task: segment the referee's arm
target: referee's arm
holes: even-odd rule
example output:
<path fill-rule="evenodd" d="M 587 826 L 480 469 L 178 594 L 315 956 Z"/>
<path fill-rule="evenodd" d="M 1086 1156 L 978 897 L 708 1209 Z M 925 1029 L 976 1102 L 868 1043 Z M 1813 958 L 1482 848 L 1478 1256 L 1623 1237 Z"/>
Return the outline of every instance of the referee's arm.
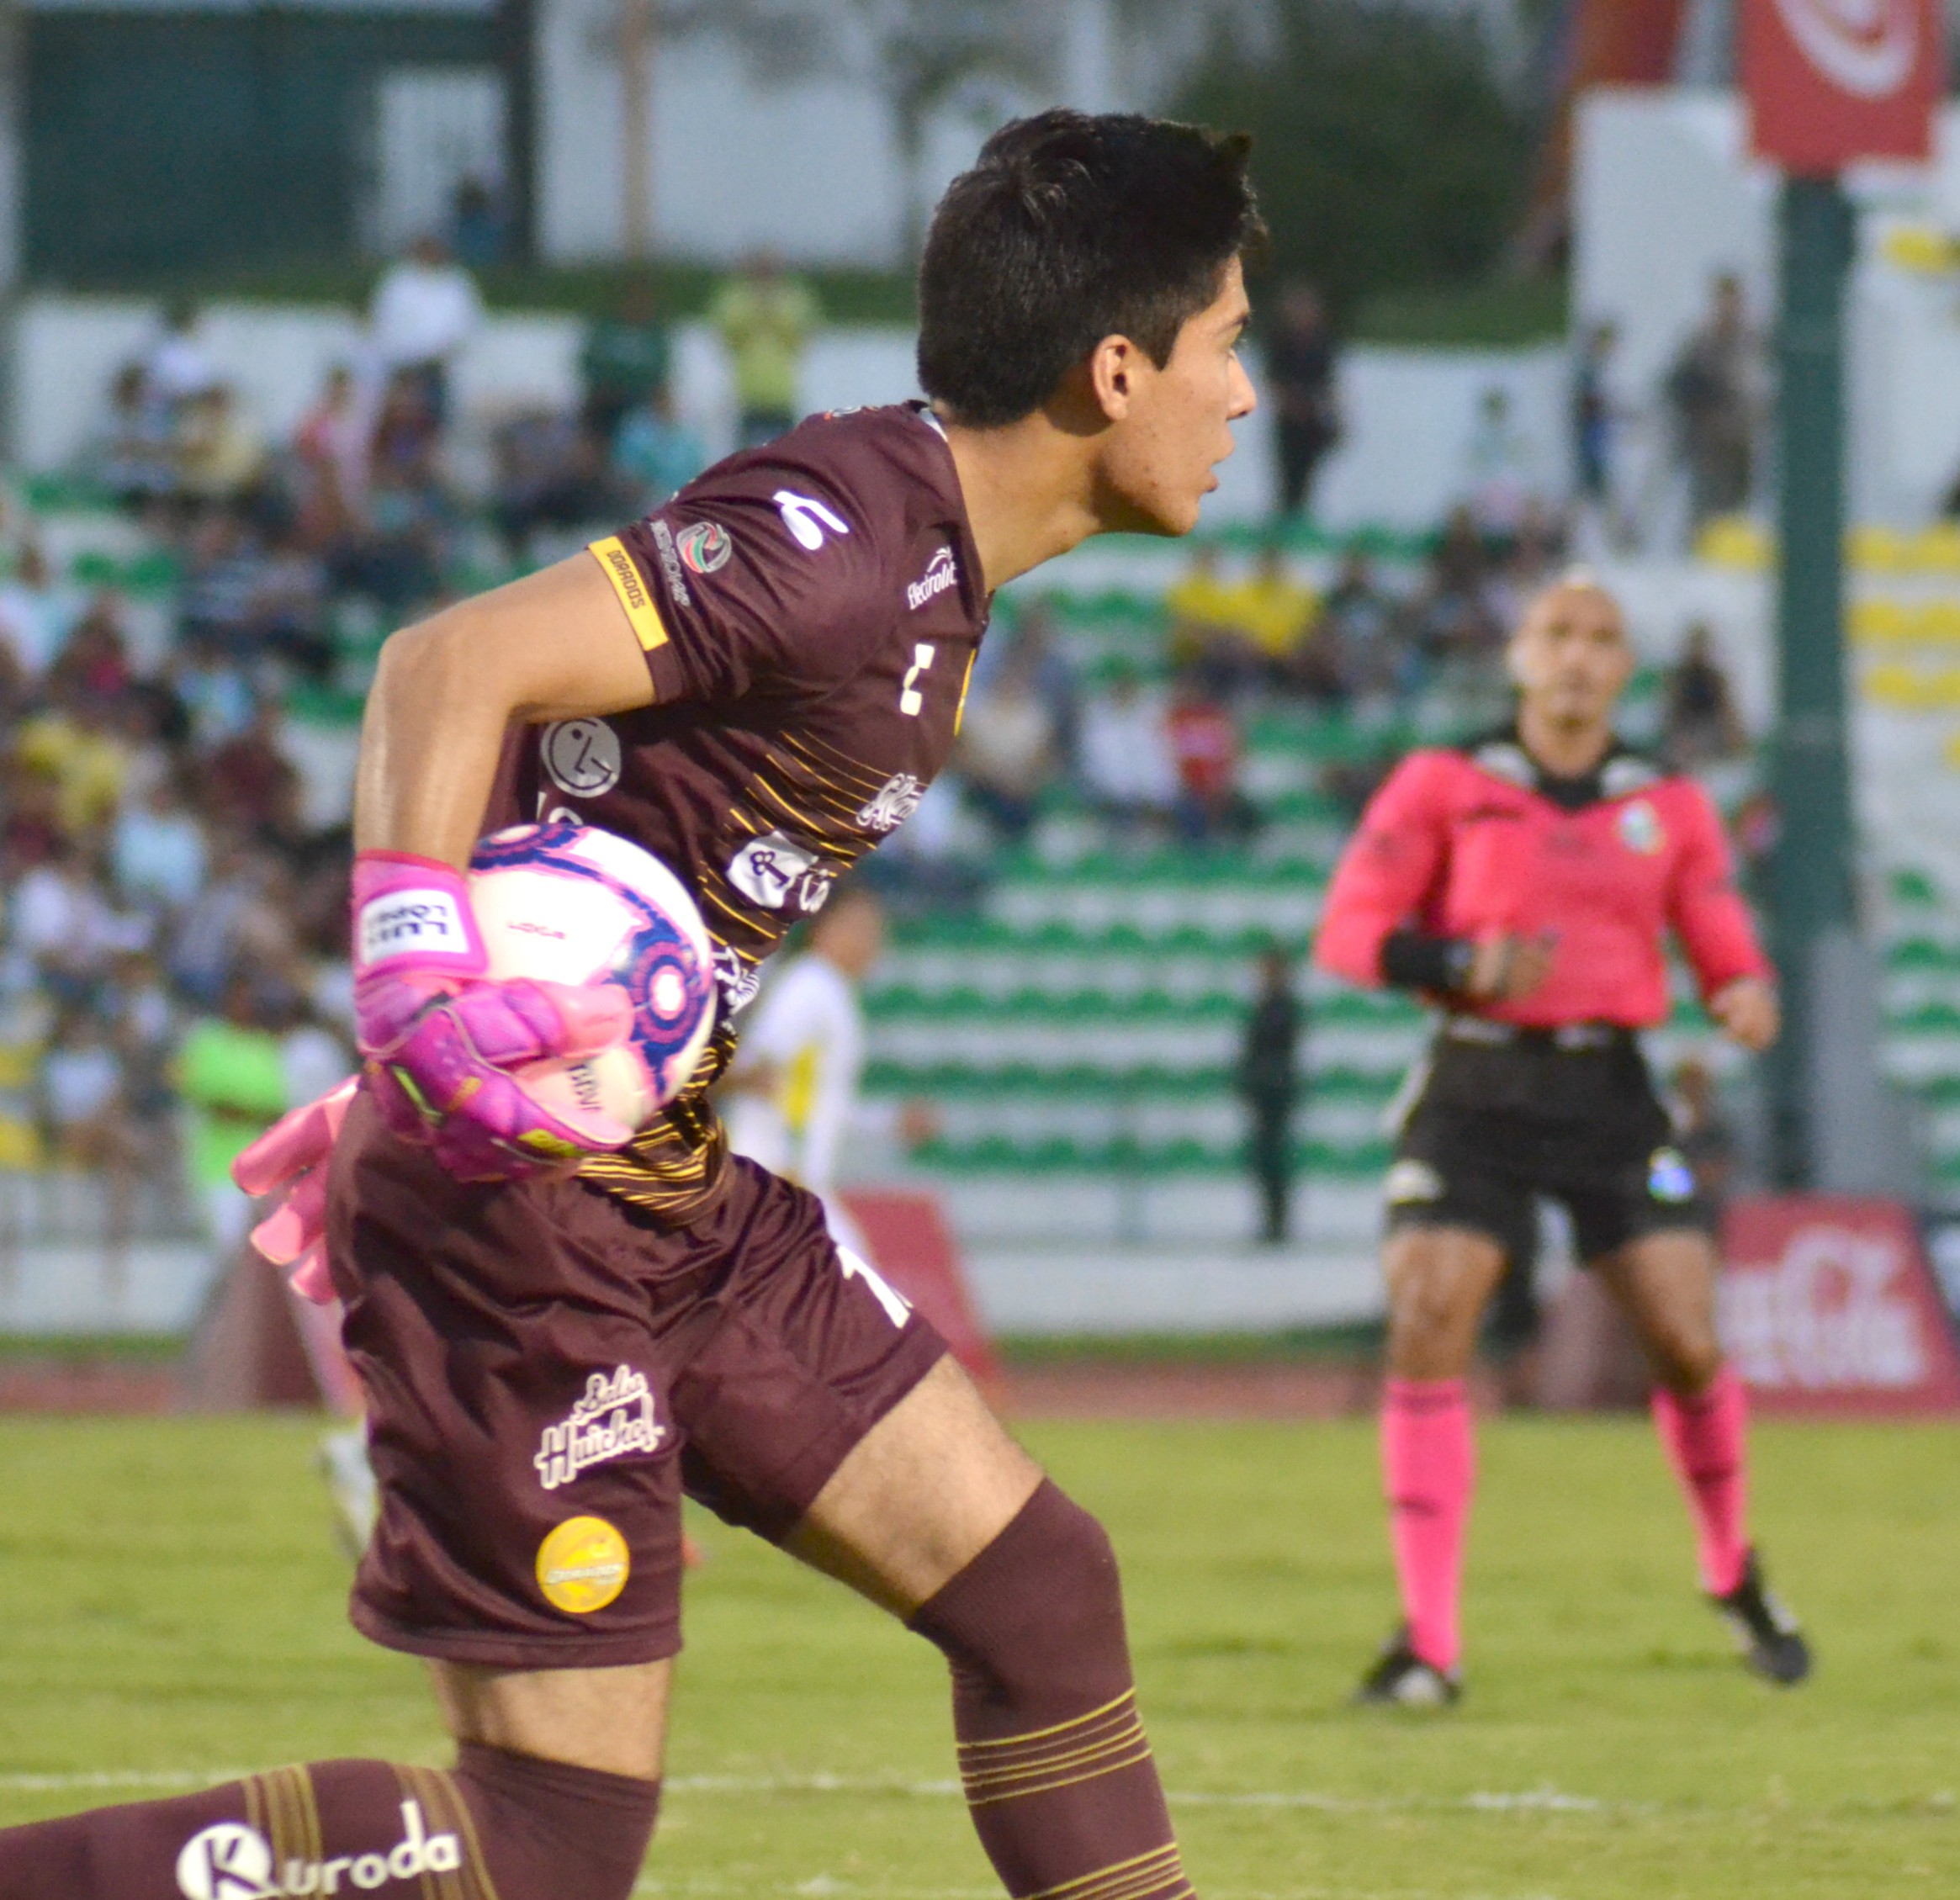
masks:
<path fill-rule="evenodd" d="M 1761 948 L 1748 906 L 1736 885 L 1732 856 L 1719 813 L 1706 793 L 1697 787 L 1671 893 L 1670 919 L 1711 1015 L 1735 1040 L 1753 1051 L 1767 1048 L 1775 1040 L 1780 1026 L 1774 971 Z"/>
<path fill-rule="evenodd" d="M 1320 968 L 1358 984 L 1372 987 L 1407 979 L 1384 964 L 1390 939 L 1408 934 L 1444 865 L 1449 830 L 1436 754 L 1418 753 L 1402 761 L 1370 800 L 1334 871 L 1315 943 L 1314 961 Z M 1437 982 L 1418 985 L 1444 989 L 1459 987 L 1439 966 Z M 1422 943 L 1442 944 L 1440 939 L 1419 939 Z"/>

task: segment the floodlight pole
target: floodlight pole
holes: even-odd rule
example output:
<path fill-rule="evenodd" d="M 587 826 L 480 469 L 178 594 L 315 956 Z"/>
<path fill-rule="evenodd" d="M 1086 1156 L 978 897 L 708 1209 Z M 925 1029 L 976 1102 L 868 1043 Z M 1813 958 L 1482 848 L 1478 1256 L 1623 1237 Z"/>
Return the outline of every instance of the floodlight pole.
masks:
<path fill-rule="evenodd" d="M 1785 1011 L 1783 1035 L 1771 1059 L 1772 1162 L 1778 1184 L 1792 1189 L 1816 1185 L 1822 1103 L 1816 1052 L 1821 1025 L 1820 951 L 1854 933 L 1853 840 L 1847 762 L 1844 639 L 1845 450 L 1844 306 L 1856 217 L 1836 177 L 1785 177 L 1779 201 L 1780 304 L 1777 337 L 1777 701 L 1772 783 L 1780 823 L 1772 876 L 1775 947 Z"/>

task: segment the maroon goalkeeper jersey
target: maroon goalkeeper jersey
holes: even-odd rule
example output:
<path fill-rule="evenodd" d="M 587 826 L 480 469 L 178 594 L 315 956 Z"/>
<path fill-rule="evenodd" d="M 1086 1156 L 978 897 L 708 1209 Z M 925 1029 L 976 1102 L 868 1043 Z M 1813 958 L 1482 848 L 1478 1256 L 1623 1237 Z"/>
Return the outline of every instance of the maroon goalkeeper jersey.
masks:
<path fill-rule="evenodd" d="M 715 945 L 722 1020 L 688 1088 L 627 1150 L 587 1162 L 583 1173 L 631 1203 L 684 1217 L 714 1190 L 726 1149 L 707 1093 L 734 1051 L 737 1012 L 755 992 L 760 964 L 792 924 L 820 909 L 834 880 L 909 815 L 950 752 L 988 607 L 948 444 L 929 411 L 910 405 L 818 415 L 776 442 L 722 461 L 645 521 L 592 545 L 644 648 L 656 697 L 651 707 L 606 719 L 578 718 L 527 729 L 513 742 L 490 815 L 494 825 L 557 818 L 601 827 L 638 841 L 671 866 L 694 892 Z"/>

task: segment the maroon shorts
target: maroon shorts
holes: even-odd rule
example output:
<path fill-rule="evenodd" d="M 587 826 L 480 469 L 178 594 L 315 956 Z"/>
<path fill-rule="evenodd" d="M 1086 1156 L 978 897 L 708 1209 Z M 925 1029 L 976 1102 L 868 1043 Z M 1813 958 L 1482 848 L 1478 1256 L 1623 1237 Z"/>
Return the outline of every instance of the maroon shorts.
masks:
<path fill-rule="evenodd" d="M 731 1522 L 778 1540 L 797 1522 L 847 1453 L 946 1352 L 935 1329 L 834 1247 L 816 1198 L 744 1160 L 731 1162 L 725 1190 L 703 1215 L 676 1230 L 575 1180 L 469 1187 L 387 1133 L 364 1098 L 357 1100 L 336 1150 L 328 1218 L 336 1283 L 346 1307 L 344 1340 L 368 1395 L 369 1439 L 383 1509 L 352 1589 L 352 1622 L 378 1643 L 432 1657 L 508 1669 L 605 1666 L 665 1658 L 680 1649 L 681 1499 L 684 1490 Z"/>

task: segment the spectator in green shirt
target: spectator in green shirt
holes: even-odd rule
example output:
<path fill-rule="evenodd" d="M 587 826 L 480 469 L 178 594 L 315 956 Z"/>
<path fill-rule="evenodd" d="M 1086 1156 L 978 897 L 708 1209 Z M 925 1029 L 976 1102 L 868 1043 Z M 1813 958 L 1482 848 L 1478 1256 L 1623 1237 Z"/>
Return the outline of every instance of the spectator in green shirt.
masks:
<path fill-rule="evenodd" d="M 741 273 L 724 283 L 709 307 L 708 318 L 719 334 L 730 357 L 739 409 L 740 447 L 750 447 L 771 441 L 790 428 L 797 420 L 799 369 L 808 335 L 820 320 L 820 310 L 813 292 L 802 279 L 785 273 L 779 257 L 762 252 Z"/>
<path fill-rule="evenodd" d="M 187 1156 L 192 1184 L 204 1204 L 211 1240 L 221 1257 L 230 1257 L 244 1240 L 254 1204 L 230 1182 L 230 1165 L 238 1154 L 287 1111 L 289 1091 L 282 1040 L 268 1024 L 252 981 L 235 974 L 225 987 L 219 1015 L 201 1017 L 188 1029 L 177 1055 L 175 1082 L 188 1120 Z"/>
<path fill-rule="evenodd" d="M 586 433 L 610 455 L 622 421 L 629 412 L 647 405 L 668 382 L 670 362 L 670 342 L 654 286 L 644 277 L 633 277 L 622 289 L 613 316 L 596 320 L 588 326 L 579 358 L 584 392 L 581 415 Z"/>
<path fill-rule="evenodd" d="M 670 389 L 662 387 L 644 404 L 627 413 L 614 440 L 613 467 L 633 486 L 640 511 L 645 512 L 665 501 L 707 466 L 709 458 L 699 435 L 675 415 Z"/>

